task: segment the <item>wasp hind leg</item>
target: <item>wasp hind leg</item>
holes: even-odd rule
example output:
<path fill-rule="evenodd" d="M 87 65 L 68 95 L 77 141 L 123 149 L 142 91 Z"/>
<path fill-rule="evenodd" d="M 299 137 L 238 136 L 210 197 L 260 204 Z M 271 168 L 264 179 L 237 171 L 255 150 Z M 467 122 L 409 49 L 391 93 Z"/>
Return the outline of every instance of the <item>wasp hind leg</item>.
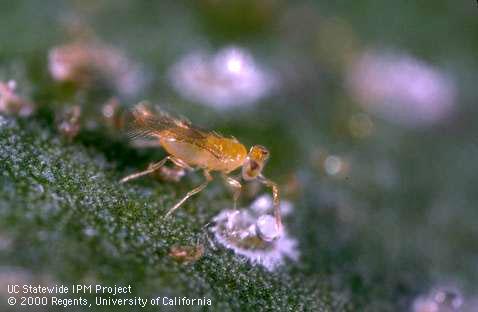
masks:
<path fill-rule="evenodd" d="M 169 160 L 175 164 L 176 166 L 185 168 L 189 169 L 190 167 L 188 166 L 182 161 L 173 157 L 174 156 L 168 156 L 158 162 L 150 164 L 146 170 L 140 172 L 134 173 L 125 177 L 120 180 L 120 183 L 124 183 L 137 178 L 147 175 L 151 174 L 163 167 L 165 163 Z"/>
<path fill-rule="evenodd" d="M 192 190 L 187 193 L 182 199 L 171 208 L 169 210 L 166 214 L 165 217 L 169 216 L 183 204 L 192 196 L 204 190 L 212 179 L 212 177 L 209 171 L 204 170 L 203 172 L 206 179 L 204 182 Z"/>

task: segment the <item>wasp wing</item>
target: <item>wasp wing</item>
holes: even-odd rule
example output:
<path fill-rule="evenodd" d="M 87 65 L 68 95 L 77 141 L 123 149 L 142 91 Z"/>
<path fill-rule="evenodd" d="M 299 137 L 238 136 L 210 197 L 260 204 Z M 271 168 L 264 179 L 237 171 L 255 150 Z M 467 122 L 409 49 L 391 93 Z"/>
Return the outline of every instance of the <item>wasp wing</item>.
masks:
<path fill-rule="evenodd" d="M 156 108 L 156 110 L 145 104 L 137 104 L 132 112 L 133 118 L 128 134 L 131 139 L 142 139 L 155 140 L 159 146 L 159 139 L 163 138 L 194 145 L 209 152 L 216 158 L 221 159 L 221 151 L 207 143 L 210 136 L 223 138 L 216 133 L 200 129 L 191 125 L 189 121 L 172 117 L 168 114 Z"/>
<path fill-rule="evenodd" d="M 145 103 L 140 103 L 133 108 L 132 112 L 132 121 L 129 122 L 128 131 L 128 135 L 131 139 L 142 138 L 157 139 L 161 137 L 161 131 L 168 130 L 182 125 L 186 126 L 187 124 L 178 119 L 176 119 L 164 112 L 153 108 L 149 105 Z"/>

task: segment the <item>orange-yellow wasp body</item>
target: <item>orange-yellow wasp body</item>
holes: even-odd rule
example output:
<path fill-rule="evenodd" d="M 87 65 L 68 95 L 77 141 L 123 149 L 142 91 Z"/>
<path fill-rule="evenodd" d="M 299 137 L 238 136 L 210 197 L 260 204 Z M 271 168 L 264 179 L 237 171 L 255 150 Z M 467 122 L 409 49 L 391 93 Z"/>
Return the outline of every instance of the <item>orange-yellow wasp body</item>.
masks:
<path fill-rule="evenodd" d="M 181 140 L 181 135 L 184 135 L 183 129 L 175 128 L 159 132 L 159 139 L 162 146 L 168 153 L 182 160 L 191 166 L 195 166 L 213 171 L 219 171 L 228 173 L 236 169 L 242 165 L 247 156 L 247 149 L 240 143 L 234 139 L 220 137 L 214 134 L 207 134 L 202 138 L 197 138 L 203 141 L 198 145 L 193 142 L 185 142 Z"/>
<path fill-rule="evenodd" d="M 163 147 L 169 155 L 158 163 L 151 164 L 147 170 L 129 175 L 120 181 L 125 182 L 154 172 L 159 169 L 169 160 L 184 170 L 202 169 L 205 177 L 206 181 L 188 193 L 174 206 L 168 211 L 167 216 L 181 206 L 187 199 L 203 190 L 212 179 L 210 172 L 216 171 L 221 173 L 225 181 L 234 189 L 234 204 L 236 205 L 242 186 L 238 180 L 229 176 L 232 171 L 242 167 L 242 178 L 247 181 L 258 179 L 257 180 L 272 189 L 274 204 L 274 213 L 278 234 L 282 227 L 281 219 L 279 190 L 276 184 L 262 175 L 262 170 L 269 156 L 268 150 L 264 146 L 254 145 L 248 153 L 245 146 L 236 139 L 224 137 L 215 132 L 207 131 L 194 127 L 187 121 L 171 117 L 163 112 L 154 110 L 144 104 L 138 104 L 133 110 L 132 137 L 152 139 L 154 144 Z"/>

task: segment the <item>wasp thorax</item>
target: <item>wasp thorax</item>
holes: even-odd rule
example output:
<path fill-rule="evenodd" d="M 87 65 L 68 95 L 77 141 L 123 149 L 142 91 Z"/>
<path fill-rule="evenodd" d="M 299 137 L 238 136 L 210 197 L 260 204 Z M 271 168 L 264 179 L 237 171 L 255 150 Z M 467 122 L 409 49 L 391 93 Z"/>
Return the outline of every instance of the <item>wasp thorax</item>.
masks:
<path fill-rule="evenodd" d="M 265 164 L 269 157 L 269 151 L 265 147 L 258 145 L 254 145 L 256 146 L 251 147 L 246 160 L 243 165 L 242 172 L 243 178 L 246 180 L 250 180 L 254 179 L 259 175 L 260 175 Z"/>

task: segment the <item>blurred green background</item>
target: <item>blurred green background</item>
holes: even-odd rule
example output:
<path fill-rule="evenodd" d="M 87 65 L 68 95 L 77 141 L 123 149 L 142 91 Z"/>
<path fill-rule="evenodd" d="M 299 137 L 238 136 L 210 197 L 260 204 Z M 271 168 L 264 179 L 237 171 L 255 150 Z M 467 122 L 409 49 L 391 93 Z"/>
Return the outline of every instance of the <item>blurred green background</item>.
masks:
<path fill-rule="evenodd" d="M 250 0 L 148 1 L 0 1 L 0 80 L 17 79 L 18 89 L 40 106 L 38 113 L 27 119 L 2 117 L 0 132 L 0 288 L 14 280 L 66 283 L 132 284 L 137 295 L 208 297 L 213 299 L 212 310 L 343 311 L 412 311 L 417 298 L 443 288 L 464 300 L 457 310 L 477 311 L 478 255 L 477 238 L 478 198 L 477 91 L 478 9 L 475 1 L 254 1 Z M 113 92 L 102 88 L 83 94 L 85 127 L 71 144 L 58 136 L 54 120 L 55 110 L 76 100 L 69 88 L 55 83 L 48 73 L 47 54 L 52 47 L 75 40 L 68 31 L 69 21 L 77 19 L 90 28 L 100 40 L 117 48 L 142 65 L 148 83 L 140 93 L 120 100 L 126 107 L 145 99 L 191 119 L 194 123 L 237 137 L 248 146 L 261 143 L 271 149 L 271 159 L 264 173 L 280 184 L 295 210 L 284 221 L 291 235 L 299 241 L 300 261 L 290 261 L 271 273 L 223 248 L 206 245 L 205 256 L 189 265 L 174 263 L 167 255 L 172 244 L 190 245 L 205 238 L 202 226 L 230 203 L 230 194 L 218 182 L 193 200 L 169 222 L 161 218 L 168 206 L 200 180 L 195 176 L 178 185 L 147 179 L 121 186 L 116 182 L 123 176 L 165 155 L 158 149 L 136 150 L 114 133 L 86 126 Z M 410 126 L 362 107 L 346 83 L 350 66 L 356 57 L 368 49 L 403 52 L 445 74 L 456 88 L 453 111 L 438 121 Z M 251 106 L 217 110 L 180 96 L 170 83 L 168 71 L 183 55 L 200 48 L 213 52 L 232 44 L 248 49 L 261 65 L 272 70 L 280 82 L 275 91 Z M 356 135 L 350 122 L 359 116 L 369 128 L 364 135 Z M 13 308 L 6 305 L 6 289 L 0 289 L 0 307 L 6 311 Z M 327 161 L 340 164 L 338 172 L 327 170 Z"/>

